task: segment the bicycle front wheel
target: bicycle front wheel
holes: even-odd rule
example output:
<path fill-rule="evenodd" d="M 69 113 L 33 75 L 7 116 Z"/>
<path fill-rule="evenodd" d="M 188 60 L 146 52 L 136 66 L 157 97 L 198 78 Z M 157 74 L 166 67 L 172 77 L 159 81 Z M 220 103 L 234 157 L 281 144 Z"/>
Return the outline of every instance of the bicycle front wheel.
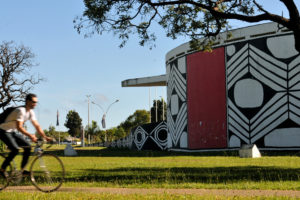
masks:
<path fill-rule="evenodd" d="M 31 165 L 30 170 L 31 181 L 35 187 L 39 190 L 43 192 L 52 192 L 58 189 L 62 184 L 64 179 L 65 171 L 62 161 L 56 156 L 51 154 L 43 154 L 40 156 L 36 157 L 33 161 Z"/>

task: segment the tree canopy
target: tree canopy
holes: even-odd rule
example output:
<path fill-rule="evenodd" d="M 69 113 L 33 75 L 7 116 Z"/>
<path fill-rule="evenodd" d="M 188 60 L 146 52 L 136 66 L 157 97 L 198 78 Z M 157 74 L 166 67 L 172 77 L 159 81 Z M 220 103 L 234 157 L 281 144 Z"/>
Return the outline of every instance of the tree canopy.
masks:
<path fill-rule="evenodd" d="M 79 115 L 75 110 L 70 110 L 72 111 L 69 111 L 66 117 L 66 121 L 64 125 L 69 129 L 68 131 L 71 136 L 76 137 L 80 137 L 82 124 L 82 120 Z"/>
<path fill-rule="evenodd" d="M 50 137 L 55 138 L 56 141 L 62 141 L 66 138 L 67 138 L 69 134 L 67 132 L 57 131 L 56 131 L 54 126 L 50 125 L 49 128 L 44 130 L 45 134 Z M 38 137 L 42 137 L 38 134 L 37 135 Z"/>
<path fill-rule="evenodd" d="M 96 132 L 100 130 L 100 128 L 97 123 L 96 121 L 92 120 L 92 124 L 90 126 L 86 126 L 85 131 L 86 134 L 95 135 L 98 133 Z"/>
<path fill-rule="evenodd" d="M 160 100 L 153 100 L 153 106 L 151 108 L 151 122 L 158 122 L 166 120 L 167 112 L 167 106 L 166 102 L 162 99 Z M 156 109 L 157 106 L 157 111 Z M 157 113 L 157 118 L 156 116 Z"/>
<path fill-rule="evenodd" d="M 101 130 L 96 121 L 92 120 L 92 124 L 90 126 L 86 126 L 85 130 L 85 134 L 86 136 L 90 135 L 91 137 L 91 141 L 93 142 L 97 142 L 102 141 L 100 142 L 105 142 L 105 131 Z"/>
<path fill-rule="evenodd" d="M 42 79 L 33 75 L 29 74 L 31 67 L 35 66 L 34 61 L 35 55 L 31 52 L 30 48 L 26 47 L 23 45 L 18 45 L 11 41 L 9 42 L 3 42 L 0 46 L 0 99 L 0 107 L 4 108 L 12 102 L 23 102 L 26 95 L 32 89 L 34 85 L 38 84 Z"/>
<path fill-rule="evenodd" d="M 133 114 L 128 117 L 125 121 L 120 124 L 118 128 L 122 128 L 125 131 L 126 135 L 130 133 L 131 129 L 137 126 L 151 122 L 150 121 L 150 116 L 148 111 L 144 110 L 136 110 Z"/>
<path fill-rule="evenodd" d="M 132 34 L 137 34 L 140 39 L 140 46 L 156 40 L 155 32 L 149 28 L 156 22 L 166 30 L 166 36 L 175 39 L 179 36 L 185 35 L 191 38 L 191 48 L 203 49 L 209 42 L 205 44 L 199 42 L 199 38 L 206 37 L 212 42 L 219 33 L 230 29 L 229 19 L 235 19 L 252 23 L 264 21 L 273 21 L 293 31 L 295 40 L 295 47 L 300 53 L 300 20 L 299 11 L 294 0 L 273 0 L 273 7 L 280 3 L 287 8 L 289 14 L 288 18 L 281 16 L 270 11 L 255 0 L 130 0 L 126 1 L 122 0 L 84 0 L 85 8 L 82 16 L 74 19 L 75 27 L 79 34 L 83 32 L 87 36 L 96 33 L 101 34 L 104 32 L 112 32 L 122 40 L 120 47 L 124 46 L 126 42 Z"/>

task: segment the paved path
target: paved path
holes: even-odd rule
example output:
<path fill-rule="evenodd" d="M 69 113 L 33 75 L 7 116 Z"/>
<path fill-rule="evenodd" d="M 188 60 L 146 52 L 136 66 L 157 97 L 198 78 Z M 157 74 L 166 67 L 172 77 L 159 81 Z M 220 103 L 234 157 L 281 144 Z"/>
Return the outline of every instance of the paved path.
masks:
<path fill-rule="evenodd" d="M 99 188 L 93 187 L 95 188 L 87 187 L 83 188 L 67 187 L 61 187 L 57 192 L 81 192 L 100 193 L 123 194 L 162 194 L 166 193 L 173 194 L 186 194 L 207 195 L 211 195 L 234 196 L 245 196 L 249 197 L 253 196 L 281 196 L 296 197 L 300 197 L 300 191 L 286 190 L 236 190 L 214 189 L 161 189 L 157 188 L 157 189 L 122 188 Z M 11 186 L 5 189 L 6 191 L 25 192 L 38 192 L 33 186 Z"/>

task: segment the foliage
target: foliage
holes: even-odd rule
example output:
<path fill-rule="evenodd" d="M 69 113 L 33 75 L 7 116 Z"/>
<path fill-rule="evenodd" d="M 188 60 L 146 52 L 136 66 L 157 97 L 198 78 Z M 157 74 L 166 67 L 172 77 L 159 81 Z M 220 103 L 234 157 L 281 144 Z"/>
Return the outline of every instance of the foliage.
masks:
<path fill-rule="evenodd" d="M 151 108 L 151 122 L 159 122 L 165 120 L 166 120 L 167 112 L 167 106 L 166 102 L 162 99 L 163 100 L 154 100 L 153 102 L 153 106 Z M 157 108 L 157 121 L 156 118 L 156 106 Z"/>
<path fill-rule="evenodd" d="M 35 66 L 34 62 L 35 55 L 31 52 L 30 48 L 20 45 L 19 46 L 12 41 L 8 42 L 3 42 L 0 46 L 0 83 L 1 81 L 0 89 L 0 107 L 4 108 L 12 102 L 23 102 L 26 95 L 32 89 L 34 85 L 38 84 L 42 79 L 29 74 L 30 70 L 33 66 Z"/>
<path fill-rule="evenodd" d="M 96 121 L 92 120 L 92 124 L 90 126 L 86 126 L 85 131 L 86 134 L 92 135 L 92 136 L 97 134 L 97 131 L 101 130 L 100 129 Z"/>
<path fill-rule="evenodd" d="M 81 135 L 82 120 L 79 115 L 75 110 L 70 110 L 72 111 L 69 111 L 66 117 L 66 121 L 64 125 L 69 129 L 68 131 L 71 136 L 76 137 L 80 137 Z"/>
<path fill-rule="evenodd" d="M 106 138 L 106 132 L 103 130 L 99 130 L 99 131 L 97 135 L 98 138 L 95 140 L 95 142 L 99 142 L 104 143 Z"/>
<path fill-rule="evenodd" d="M 85 136 L 87 137 L 89 134 L 91 137 L 91 142 L 94 143 L 103 142 L 101 143 L 105 142 L 105 131 L 101 130 L 96 121 L 93 120 L 91 126 L 86 126 L 85 131 Z"/>
<path fill-rule="evenodd" d="M 130 133 L 131 129 L 137 126 L 151 122 L 150 121 L 150 119 L 149 112 L 145 110 L 136 110 L 133 114 L 128 117 L 124 122 L 120 123 L 121 124 L 117 127 L 122 127 L 126 134 L 127 136 Z"/>
<path fill-rule="evenodd" d="M 115 126 L 114 128 L 113 128 L 106 130 L 105 135 L 106 133 L 106 139 L 108 142 L 112 142 L 114 139 L 114 137 L 116 130 Z"/>
<path fill-rule="evenodd" d="M 274 5 L 281 3 L 286 7 L 289 13 L 289 19 L 271 12 L 271 8 L 265 8 L 254 0 L 246 0 L 242 1 L 234 0 L 184 0 L 180 1 L 170 0 L 132 0 L 128 1 L 118 0 L 84 0 L 85 10 L 82 16 L 74 19 L 75 29 L 80 33 L 85 30 L 85 35 L 88 36 L 96 33 L 101 34 L 104 32 L 112 32 L 120 38 L 121 42 L 120 47 L 124 46 L 126 42 L 132 34 L 137 34 L 140 39 L 140 46 L 156 40 L 155 32 L 150 29 L 156 21 L 166 32 L 167 37 L 174 39 L 183 35 L 191 38 L 191 44 L 193 48 L 202 49 L 206 49 L 221 31 L 227 31 L 230 27 L 228 20 L 235 19 L 251 23 L 265 21 L 272 21 L 286 27 L 294 32 L 296 49 L 300 52 L 300 18 L 298 9 L 293 0 L 280 0 L 274 1 Z M 201 43 L 198 42 L 203 35 L 207 37 L 208 41 Z"/>
<path fill-rule="evenodd" d="M 122 127 L 117 127 L 115 131 L 115 135 L 114 133 L 115 137 L 115 140 L 123 138 L 126 136 L 126 132 L 125 131 Z"/>
<path fill-rule="evenodd" d="M 44 130 L 44 133 L 48 136 L 54 138 L 55 138 L 56 141 L 62 141 L 68 137 L 69 135 L 69 133 L 68 132 L 56 131 L 54 126 L 52 126 L 50 125 L 48 129 L 49 130 Z M 37 135 L 38 137 L 42 137 L 38 134 Z"/>

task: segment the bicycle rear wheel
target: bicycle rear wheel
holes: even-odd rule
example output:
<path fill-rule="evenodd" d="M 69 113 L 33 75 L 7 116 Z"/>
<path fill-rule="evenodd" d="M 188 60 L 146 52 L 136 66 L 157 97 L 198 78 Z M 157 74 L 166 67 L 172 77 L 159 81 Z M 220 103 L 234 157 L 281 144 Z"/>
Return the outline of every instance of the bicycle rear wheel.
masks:
<path fill-rule="evenodd" d="M 32 163 L 30 169 L 31 177 L 31 181 L 35 187 L 39 190 L 43 192 L 52 192 L 58 189 L 62 184 L 64 179 L 65 171 L 64 166 L 62 162 L 57 156 L 50 154 L 42 154 L 42 155 L 35 158 Z"/>
<path fill-rule="evenodd" d="M 8 185 L 9 184 L 8 177 L 1 173 L 0 174 L 0 190 L 1 190 L 5 189 Z M 0 166 L 1 166 L 6 157 L 2 154 L 0 154 Z M 6 170 L 8 170 L 7 176 L 8 175 L 9 175 L 12 169 L 11 165 L 9 165 Z"/>

